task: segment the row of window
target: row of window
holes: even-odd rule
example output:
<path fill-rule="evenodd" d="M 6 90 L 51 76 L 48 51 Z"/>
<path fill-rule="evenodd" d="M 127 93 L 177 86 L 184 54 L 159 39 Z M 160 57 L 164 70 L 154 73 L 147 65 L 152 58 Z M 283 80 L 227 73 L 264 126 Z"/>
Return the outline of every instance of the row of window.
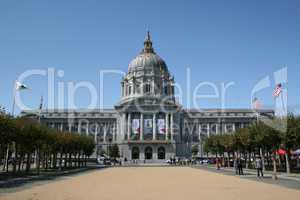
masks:
<path fill-rule="evenodd" d="M 133 94 L 134 94 L 133 87 L 130 85 L 126 87 L 124 92 L 126 97 L 127 96 Z M 152 88 L 150 83 L 146 83 L 144 87 L 144 93 L 151 93 Z M 174 87 L 171 87 L 171 92 L 169 92 L 168 87 L 169 86 L 165 86 L 163 92 L 165 95 L 174 94 Z M 135 93 L 139 94 L 141 93 L 140 86 L 138 85 L 136 85 L 136 89 Z M 159 85 L 158 88 L 160 88 Z"/>
<path fill-rule="evenodd" d="M 209 134 L 226 133 L 230 133 L 237 129 L 245 127 L 249 125 L 249 123 L 237 123 L 219 124 L 216 123 L 212 124 L 199 124 L 197 127 L 197 124 L 185 124 L 185 129 L 184 127 L 185 133 L 198 134 L 200 130 L 201 135 L 202 134 L 205 134 L 206 136 L 209 132 Z"/>

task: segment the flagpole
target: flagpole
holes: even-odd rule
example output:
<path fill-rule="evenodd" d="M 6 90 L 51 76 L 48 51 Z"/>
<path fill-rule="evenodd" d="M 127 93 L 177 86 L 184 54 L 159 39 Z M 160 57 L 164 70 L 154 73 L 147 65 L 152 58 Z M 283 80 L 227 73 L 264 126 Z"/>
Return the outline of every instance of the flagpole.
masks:
<path fill-rule="evenodd" d="M 277 152 L 276 154 L 277 149 L 273 154 L 273 167 L 272 178 L 273 180 L 277 180 L 278 176 L 277 178 L 277 171 L 276 164 L 277 154 L 276 156 Z M 276 110 L 276 104 L 277 106 L 276 102 L 276 98 L 279 96 L 276 96 L 276 89 L 278 88 L 276 88 L 274 94 L 274 98 L 275 108 Z M 280 92 L 279 95 L 281 95 L 282 91 L 279 91 Z M 282 116 L 278 116 L 281 118 L 282 120 Z M 277 85 L 276 87 L 278 87 L 278 83 Z M 279 113 L 281 112 L 277 113 L 277 114 L 281 114 Z M 281 88 L 279 89 L 281 90 Z"/>
<path fill-rule="evenodd" d="M 11 114 L 14 119 L 15 104 L 15 100 L 16 88 L 16 80 L 14 81 L 13 92 L 13 96 L 12 94 L 13 98 L 12 107 Z M 6 170 L 8 173 L 9 158 L 8 159 L 9 155 L 10 144 L 8 142 L 7 146 L 6 157 L 5 164 Z M 14 143 L 12 144 L 13 146 L 14 148 Z M 11 156 L 14 158 L 14 155 Z"/>
<path fill-rule="evenodd" d="M 40 102 L 39 109 L 38 122 L 41 123 L 41 117 L 43 102 L 43 96 L 41 96 Z"/>
<path fill-rule="evenodd" d="M 285 108 L 285 104 L 283 94 L 283 93 L 282 91 L 280 95 L 281 101 L 282 111 L 282 115 L 281 119 L 285 118 L 284 117 L 283 115 L 285 114 L 284 110 Z"/>
<path fill-rule="evenodd" d="M 13 98 L 12 109 L 11 113 L 14 118 L 15 107 L 15 103 L 16 89 L 16 80 L 15 80 L 13 88 Z"/>

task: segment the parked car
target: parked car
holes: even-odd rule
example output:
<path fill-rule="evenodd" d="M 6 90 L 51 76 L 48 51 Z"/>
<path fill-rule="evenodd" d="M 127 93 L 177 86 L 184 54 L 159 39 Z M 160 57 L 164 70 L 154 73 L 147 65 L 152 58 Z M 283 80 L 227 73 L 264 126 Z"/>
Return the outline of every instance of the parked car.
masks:
<path fill-rule="evenodd" d="M 201 162 L 201 164 L 210 164 L 210 163 L 209 159 L 203 159 Z"/>
<path fill-rule="evenodd" d="M 111 160 L 109 158 L 102 156 L 101 156 L 97 158 L 97 163 L 101 165 L 111 165 Z"/>
<path fill-rule="evenodd" d="M 167 164 L 171 164 L 171 160 L 169 159 L 165 161 Z"/>

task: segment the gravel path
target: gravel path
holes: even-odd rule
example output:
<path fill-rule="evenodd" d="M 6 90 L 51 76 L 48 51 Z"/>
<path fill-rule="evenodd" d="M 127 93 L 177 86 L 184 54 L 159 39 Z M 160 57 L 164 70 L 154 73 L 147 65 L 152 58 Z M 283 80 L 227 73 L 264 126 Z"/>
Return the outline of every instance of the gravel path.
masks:
<path fill-rule="evenodd" d="M 255 199 L 264 200 L 270 199 L 275 200 L 290 199 L 288 200 L 299 199 L 300 191 L 296 190 L 254 181 L 212 172 L 205 170 L 186 167 L 124 167 L 122 168 L 110 168 L 97 171 L 93 171 L 79 175 L 70 177 L 25 189 L 14 193 L 1 194 L 0 199 L 3 200 L 100 200 L 155 200 L 153 199 L 174 200 L 203 199 L 208 200 L 212 199 L 233 200 L 251 200 Z"/>

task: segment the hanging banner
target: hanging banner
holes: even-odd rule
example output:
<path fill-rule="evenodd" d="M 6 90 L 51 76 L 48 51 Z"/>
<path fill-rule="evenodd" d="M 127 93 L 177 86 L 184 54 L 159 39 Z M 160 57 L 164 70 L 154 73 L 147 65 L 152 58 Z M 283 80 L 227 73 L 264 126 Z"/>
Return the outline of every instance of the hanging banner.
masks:
<path fill-rule="evenodd" d="M 158 133 L 161 134 L 165 134 L 166 131 L 165 126 L 165 119 L 158 119 L 157 121 Z"/>
<path fill-rule="evenodd" d="M 140 120 L 138 119 L 133 119 L 132 122 L 132 132 L 135 134 L 139 134 L 140 132 Z"/>
<path fill-rule="evenodd" d="M 153 126 L 152 119 L 144 119 L 144 132 L 145 136 L 147 134 L 152 134 Z"/>

